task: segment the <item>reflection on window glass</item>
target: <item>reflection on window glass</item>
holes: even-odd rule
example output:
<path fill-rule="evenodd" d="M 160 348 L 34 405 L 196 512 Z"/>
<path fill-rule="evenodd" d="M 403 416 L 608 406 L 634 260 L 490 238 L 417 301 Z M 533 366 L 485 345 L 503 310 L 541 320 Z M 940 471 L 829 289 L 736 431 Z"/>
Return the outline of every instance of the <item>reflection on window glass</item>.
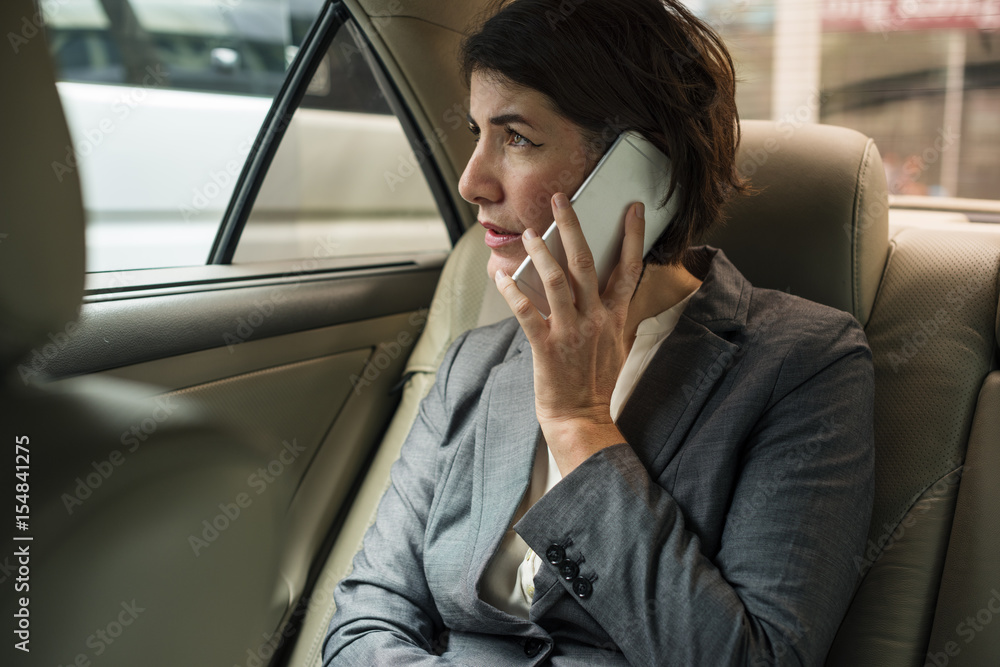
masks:
<path fill-rule="evenodd" d="M 339 30 L 313 78 L 300 107 L 292 118 L 261 188 L 233 260 L 238 263 L 272 260 L 337 258 L 447 251 L 451 247 L 447 232 L 421 171 L 420 162 L 410 147 L 398 120 L 393 116 L 360 48 L 356 46 L 346 26 Z"/>
<path fill-rule="evenodd" d="M 324 0 L 60 0 L 41 3 L 46 23 L 47 39 L 58 73 L 58 87 L 73 143 L 53 165 L 54 178 L 80 177 L 87 217 L 87 271 L 102 271 L 204 264 L 243 163 L 300 42 Z"/>
<path fill-rule="evenodd" d="M 718 30 L 732 50 L 740 80 L 737 96 L 742 118 L 771 119 L 788 123 L 819 122 L 854 128 L 874 138 L 883 157 L 891 194 L 997 199 L 1000 173 L 1000 63 L 1000 14 L 993 0 L 966 0 L 962 2 L 916 2 L 901 0 L 692 0 L 688 5 Z"/>

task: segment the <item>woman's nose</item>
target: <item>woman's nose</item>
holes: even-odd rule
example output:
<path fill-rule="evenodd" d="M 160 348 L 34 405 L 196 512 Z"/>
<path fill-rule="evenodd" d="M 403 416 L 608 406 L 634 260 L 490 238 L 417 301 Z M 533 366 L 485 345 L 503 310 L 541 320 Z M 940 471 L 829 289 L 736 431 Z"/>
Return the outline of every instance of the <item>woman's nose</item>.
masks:
<path fill-rule="evenodd" d="M 499 201 L 502 190 L 500 182 L 496 177 L 496 172 L 493 166 L 493 161 L 484 149 L 483 143 L 481 141 L 476 147 L 459 181 L 459 193 L 467 201 L 474 204 L 491 203 Z"/>

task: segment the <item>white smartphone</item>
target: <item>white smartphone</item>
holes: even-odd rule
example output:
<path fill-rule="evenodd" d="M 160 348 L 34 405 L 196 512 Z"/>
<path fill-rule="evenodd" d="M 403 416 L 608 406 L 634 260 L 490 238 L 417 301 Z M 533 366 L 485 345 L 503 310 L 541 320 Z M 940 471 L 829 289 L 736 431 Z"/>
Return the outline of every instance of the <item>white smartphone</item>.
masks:
<path fill-rule="evenodd" d="M 637 201 L 645 205 L 645 229 L 643 251 L 644 257 L 672 219 L 676 210 L 676 197 L 672 197 L 664 206 L 658 206 L 668 188 L 670 161 L 666 155 L 636 132 L 626 132 L 619 136 L 573 196 L 571 202 L 594 258 L 599 288 L 602 293 L 620 257 L 626 216 L 629 206 Z M 541 279 L 528 256 L 512 276 L 519 288 L 546 318 L 551 314 Z M 555 221 L 541 237 L 554 257 L 566 272 L 567 260 Z"/>

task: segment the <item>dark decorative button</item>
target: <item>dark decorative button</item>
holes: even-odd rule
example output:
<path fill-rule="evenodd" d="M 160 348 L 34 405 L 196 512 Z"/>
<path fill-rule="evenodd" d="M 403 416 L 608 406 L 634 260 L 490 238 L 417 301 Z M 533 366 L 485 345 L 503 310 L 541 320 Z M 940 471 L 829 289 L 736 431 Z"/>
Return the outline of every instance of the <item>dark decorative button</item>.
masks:
<path fill-rule="evenodd" d="M 544 643 L 542 640 L 535 637 L 529 637 L 524 644 L 524 653 L 529 658 L 533 658 L 542 650 Z"/>
<path fill-rule="evenodd" d="M 571 581 L 579 575 L 579 565 L 575 562 L 565 558 L 558 566 L 560 575 L 567 581 Z"/>
<path fill-rule="evenodd" d="M 551 544 L 546 551 L 546 560 L 553 565 L 559 565 L 566 557 L 566 553 L 564 548 L 557 544 Z"/>
<path fill-rule="evenodd" d="M 583 577 L 578 577 L 572 582 L 572 587 L 575 594 L 582 599 L 586 599 L 591 595 L 593 588 L 591 581 Z"/>

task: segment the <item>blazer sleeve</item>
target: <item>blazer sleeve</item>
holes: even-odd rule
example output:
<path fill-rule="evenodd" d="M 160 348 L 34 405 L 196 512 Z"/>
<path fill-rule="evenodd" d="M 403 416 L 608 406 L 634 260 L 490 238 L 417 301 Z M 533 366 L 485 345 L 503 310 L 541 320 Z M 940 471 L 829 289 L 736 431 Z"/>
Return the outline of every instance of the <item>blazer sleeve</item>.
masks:
<path fill-rule="evenodd" d="M 571 539 L 568 558 L 584 557 L 580 575 L 592 579 L 587 598 L 574 594 L 573 584 L 559 577 L 560 583 L 609 634 L 631 664 L 722 665 L 821 665 L 851 598 L 858 575 L 855 559 L 862 551 L 870 517 L 873 493 L 873 370 L 870 351 L 860 326 L 845 314 L 835 343 L 804 337 L 793 343 L 781 364 L 770 402 L 741 447 L 741 464 L 717 555 L 707 558 L 698 537 L 686 528 L 684 514 L 671 495 L 653 480 L 628 444 L 619 444 L 592 455 L 538 501 L 515 528 L 537 554 Z"/>
<path fill-rule="evenodd" d="M 448 665 L 450 661 L 432 654 L 434 640 L 444 627 L 435 605 L 423 571 L 423 548 L 426 522 L 434 496 L 436 479 L 449 416 L 448 401 L 448 379 L 454 360 L 466 337 L 464 333 L 452 345 L 442 362 L 431 390 L 421 403 L 416 419 L 402 447 L 400 456 L 390 469 L 391 484 L 380 501 L 375 522 L 366 533 L 361 551 L 355 556 L 352 572 L 341 581 L 334 592 L 336 607 L 323 647 L 323 665 L 371 665 L 376 655 L 379 664 L 404 665 Z"/>

